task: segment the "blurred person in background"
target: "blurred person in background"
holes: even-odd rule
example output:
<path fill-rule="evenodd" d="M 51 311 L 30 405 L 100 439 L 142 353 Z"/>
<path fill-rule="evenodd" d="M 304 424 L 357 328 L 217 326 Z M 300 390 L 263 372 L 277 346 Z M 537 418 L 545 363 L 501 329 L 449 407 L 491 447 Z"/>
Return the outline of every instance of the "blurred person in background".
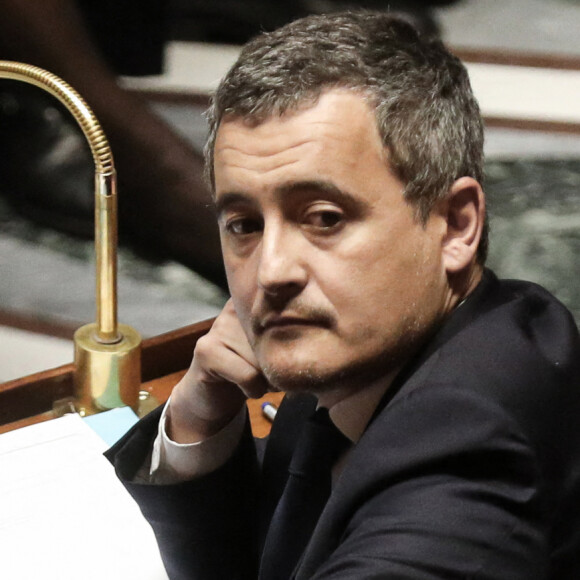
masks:
<path fill-rule="evenodd" d="M 152 111 L 143 99 L 119 86 L 117 75 L 157 75 L 163 72 L 163 48 L 170 38 L 240 44 L 262 31 L 274 29 L 295 18 L 314 12 L 326 12 L 352 7 L 390 10 L 404 16 L 425 35 L 439 34 L 431 7 L 451 3 L 455 0 L 369 0 L 361 2 L 302 0 L 280 3 L 269 0 L 220 0 L 211 3 L 197 0 L 42 0 L 0 0 L 0 58 L 36 65 L 57 74 L 76 89 L 90 105 L 104 129 L 113 151 L 119 180 L 120 237 L 151 257 L 176 259 L 221 286 L 226 286 L 211 197 L 203 178 L 201 154 Z M 90 152 L 75 122 L 55 98 L 23 83 L 1 79 L 0 84 L 0 140 L 5 143 L 0 164 L 0 193 L 29 218 L 74 235 L 93 236 L 93 165 Z"/>

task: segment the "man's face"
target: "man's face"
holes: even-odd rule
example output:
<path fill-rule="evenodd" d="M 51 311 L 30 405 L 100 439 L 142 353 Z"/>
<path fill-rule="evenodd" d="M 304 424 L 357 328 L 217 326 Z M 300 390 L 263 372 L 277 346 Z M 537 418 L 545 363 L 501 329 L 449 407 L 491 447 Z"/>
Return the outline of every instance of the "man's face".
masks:
<path fill-rule="evenodd" d="M 347 382 L 354 383 L 377 378 L 399 367 L 421 339 L 448 309 L 449 293 L 441 253 L 445 221 L 436 211 L 425 226 L 415 218 L 414 208 L 403 199 L 403 185 L 389 170 L 386 151 L 381 142 L 372 110 L 360 95 L 337 89 L 325 93 L 314 107 L 268 119 L 255 127 L 237 119 L 225 120 L 219 128 L 215 148 L 216 197 L 226 271 L 235 309 L 266 377 L 275 388 L 286 390 L 304 389 L 318 392 Z"/>

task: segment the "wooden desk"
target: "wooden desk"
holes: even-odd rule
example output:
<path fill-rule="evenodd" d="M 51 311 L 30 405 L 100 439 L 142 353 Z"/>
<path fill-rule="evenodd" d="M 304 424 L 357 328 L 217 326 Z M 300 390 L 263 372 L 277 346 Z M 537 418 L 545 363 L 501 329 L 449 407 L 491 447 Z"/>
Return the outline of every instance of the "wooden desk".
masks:
<path fill-rule="evenodd" d="M 53 406 L 55 402 L 73 396 L 73 363 L 14 380 L 0 385 L 0 433 L 54 418 Z M 206 333 L 213 322 L 212 318 L 159 336 L 144 340 L 142 354 L 142 390 L 151 394 L 160 404 L 165 402 L 169 396 L 173 387 L 185 373 L 191 361 L 194 347 L 199 337 Z M 254 436 L 263 437 L 269 433 L 271 424 L 261 413 L 261 404 L 264 399 L 249 401 L 248 405 Z M 265 399 L 278 404 L 283 396 L 280 392 L 268 395 Z"/>

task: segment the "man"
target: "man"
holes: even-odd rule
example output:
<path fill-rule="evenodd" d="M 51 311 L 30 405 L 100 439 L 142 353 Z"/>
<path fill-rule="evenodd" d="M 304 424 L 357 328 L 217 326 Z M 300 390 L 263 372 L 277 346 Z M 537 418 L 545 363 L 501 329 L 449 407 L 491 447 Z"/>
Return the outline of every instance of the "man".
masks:
<path fill-rule="evenodd" d="M 484 268 L 487 232 L 482 187 L 482 124 L 464 67 L 438 43 L 420 38 L 410 26 L 385 14 L 357 13 L 305 18 L 249 43 L 218 89 L 211 109 L 207 167 L 215 195 L 225 264 L 232 297 L 207 336 L 199 340 L 189 372 L 175 388 L 169 406 L 147 418 L 109 453 L 120 475 L 153 526 L 171 578 L 255 578 L 572 579 L 579 574 L 580 447 L 578 373 L 580 342 L 571 314 L 543 289 L 527 283 L 500 281 Z M 244 401 L 270 390 L 287 391 L 264 452 L 257 452 L 246 423 Z M 304 434 L 324 433 L 322 447 Z M 305 467 L 308 454 L 316 465 Z"/>

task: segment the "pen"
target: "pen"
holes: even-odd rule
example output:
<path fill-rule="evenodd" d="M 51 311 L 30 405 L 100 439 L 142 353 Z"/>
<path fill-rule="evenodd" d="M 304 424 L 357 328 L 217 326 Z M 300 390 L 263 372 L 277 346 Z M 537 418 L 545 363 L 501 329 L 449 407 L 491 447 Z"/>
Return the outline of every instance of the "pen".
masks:
<path fill-rule="evenodd" d="M 277 406 L 270 402 L 264 402 L 261 406 L 263 414 L 271 421 L 275 421 L 274 420 L 276 416 L 277 410 Z"/>

